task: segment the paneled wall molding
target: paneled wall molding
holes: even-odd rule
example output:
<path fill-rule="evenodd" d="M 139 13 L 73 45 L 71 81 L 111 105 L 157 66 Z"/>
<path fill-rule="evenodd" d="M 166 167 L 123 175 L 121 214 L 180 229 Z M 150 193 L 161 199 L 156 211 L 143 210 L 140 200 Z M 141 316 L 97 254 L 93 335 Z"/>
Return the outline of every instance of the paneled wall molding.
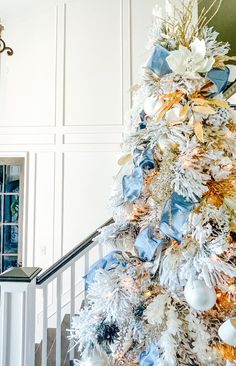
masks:
<path fill-rule="evenodd" d="M 55 111 L 56 62 L 57 14 L 57 6 L 55 6 L 55 1 L 35 1 L 33 10 L 31 6 L 24 12 L 16 6 L 20 10 L 16 13 L 14 7 L 9 2 L 9 8 L 12 7 L 12 14 L 6 15 L 2 14 L 2 5 L 1 8 L 1 14 L 6 30 L 6 38 L 12 40 L 14 48 L 14 58 L 9 59 L 1 57 L 0 98 L 1 109 L 0 126 L 12 127 L 51 126 L 55 126 Z"/>
<path fill-rule="evenodd" d="M 2 145 L 0 149 L 0 153 L 4 152 L 7 150 L 12 152 L 13 154 L 19 151 L 24 151 L 30 154 L 33 154 L 39 152 L 43 152 L 47 153 L 52 152 L 58 153 L 69 152 L 94 152 L 92 153 L 101 152 L 112 152 L 116 153 L 116 156 L 112 156 L 114 160 L 113 169 L 116 168 L 116 162 L 118 154 L 120 155 L 120 144 L 113 144 L 115 143 L 105 144 L 101 142 L 99 143 L 95 143 L 87 144 L 89 143 L 79 144 L 68 144 L 61 148 L 55 148 L 55 145 L 36 145 L 32 146 L 24 145 Z"/>
<path fill-rule="evenodd" d="M 24 9 L 16 6 L 15 11 L 11 13 L 5 9 L 6 41 L 16 50 L 13 58 L 1 58 L 0 83 L 0 154 L 7 150 L 16 153 L 22 151 L 28 155 L 28 170 L 29 190 L 27 202 L 28 210 L 26 243 L 27 254 L 24 258 L 24 265 L 46 266 L 57 259 L 109 216 L 108 201 L 113 175 L 117 172 L 116 161 L 119 156 L 124 122 L 131 103 L 131 88 L 136 82 L 139 67 L 146 59 L 146 46 L 148 31 L 151 21 L 152 7 L 156 4 L 156 0 L 88 0 L 35 0 L 34 8 Z M 45 230 L 50 233 L 48 240 L 43 234 L 44 212 L 48 215 Z M 83 181 L 90 180 L 90 175 L 97 186 L 91 188 Z M 100 202 L 98 211 L 93 209 L 94 202 L 92 197 Z M 73 209 L 68 204 L 71 200 L 77 204 Z M 84 223 L 86 211 L 91 218 Z M 166 2 L 162 0 L 163 11 L 166 12 Z M 74 183 L 80 194 L 73 188 Z M 87 195 L 88 201 L 84 200 Z"/>
<path fill-rule="evenodd" d="M 0 144 L 3 145 L 25 145 L 46 144 L 54 144 L 55 142 L 55 135 L 51 134 L 44 134 L 46 135 L 40 134 L 9 134 L 11 133 L 6 134 L 2 133 L 0 137 Z"/>
<path fill-rule="evenodd" d="M 71 134 L 65 134 L 64 136 L 64 140 L 63 140 L 65 144 L 113 144 L 111 143 L 117 144 L 121 143 L 121 138 L 120 134 L 110 134 L 112 133 L 106 134 L 95 134 L 97 133 L 92 134 L 88 134 L 82 133 L 84 134 L 78 134 L 75 133 Z"/>
<path fill-rule="evenodd" d="M 64 61 L 64 84 L 65 88 L 64 99 L 64 115 L 63 124 L 67 126 L 82 125 L 80 124 L 92 125 L 95 123 L 99 125 L 116 125 L 123 124 L 125 109 L 129 104 L 130 72 L 130 64 L 129 53 L 130 45 L 129 41 L 130 37 L 130 0 L 101 0 L 98 6 L 94 7 L 94 2 L 91 0 L 84 2 L 79 2 L 76 0 L 71 0 L 64 3 L 64 33 L 66 49 Z M 77 22 L 80 22 L 84 32 L 74 32 Z M 72 72 L 77 67 L 77 75 Z M 77 48 L 81 44 L 83 48 Z"/>
<path fill-rule="evenodd" d="M 137 83 L 140 66 L 145 62 L 147 55 L 146 44 L 152 9 L 158 0 L 36 0 L 27 2 L 29 9 L 16 0 L 14 10 L 8 0 L 2 0 L 5 5 L 1 10 L 6 31 L 4 36 L 14 50 L 14 57 L 0 57 L 0 158 L 7 152 L 13 156 L 19 153 L 26 157 L 26 184 L 23 265 L 46 268 L 59 258 L 110 217 L 109 197 L 114 177 L 118 170 L 116 162 L 121 153 L 121 145 L 124 122 L 131 104 L 131 87 Z M 56 295 L 54 285 L 49 291 L 49 300 L 53 315 Z M 65 282 L 64 286 L 65 300 L 67 291 Z M 161 0 L 164 9 L 165 1 Z"/>
<path fill-rule="evenodd" d="M 8 134 L 15 135 L 25 135 L 29 134 L 34 135 L 34 134 L 39 135 L 72 133 L 86 133 L 90 134 L 99 133 L 123 133 L 123 127 L 120 123 L 119 125 L 88 125 L 70 126 L 40 127 L 42 126 L 34 127 L 28 127 L 24 126 L 18 127 L 12 127 L 0 126 L 0 140 L 2 135 Z"/>

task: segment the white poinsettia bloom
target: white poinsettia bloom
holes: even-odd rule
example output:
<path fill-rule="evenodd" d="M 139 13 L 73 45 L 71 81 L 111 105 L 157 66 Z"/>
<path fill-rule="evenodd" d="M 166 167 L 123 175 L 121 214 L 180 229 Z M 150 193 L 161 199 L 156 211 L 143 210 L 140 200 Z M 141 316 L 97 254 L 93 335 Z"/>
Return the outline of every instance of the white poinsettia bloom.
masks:
<path fill-rule="evenodd" d="M 181 45 L 180 45 L 178 50 L 172 51 L 168 57 L 167 56 L 167 61 L 170 67 L 174 73 L 182 75 L 188 77 L 196 77 L 198 73 L 203 73 L 207 72 L 211 70 L 214 64 L 215 60 L 213 56 L 209 57 L 206 57 L 206 46 L 204 40 L 195 39 L 191 44 L 189 49 Z"/>

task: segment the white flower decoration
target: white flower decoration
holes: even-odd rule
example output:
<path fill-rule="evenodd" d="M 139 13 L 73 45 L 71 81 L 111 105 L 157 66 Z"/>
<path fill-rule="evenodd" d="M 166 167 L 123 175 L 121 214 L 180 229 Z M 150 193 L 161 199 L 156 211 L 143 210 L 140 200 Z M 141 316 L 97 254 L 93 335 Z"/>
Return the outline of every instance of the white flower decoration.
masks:
<path fill-rule="evenodd" d="M 214 64 L 215 60 L 213 56 L 209 57 L 206 57 L 206 46 L 204 40 L 195 39 L 190 46 L 191 50 L 184 46 L 180 45 L 178 50 L 171 51 L 169 56 L 167 57 L 167 61 L 170 67 L 174 73 L 182 75 L 186 77 L 195 78 L 197 75 L 197 73 L 203 73 L 207 72 L 211 70 Z"/>

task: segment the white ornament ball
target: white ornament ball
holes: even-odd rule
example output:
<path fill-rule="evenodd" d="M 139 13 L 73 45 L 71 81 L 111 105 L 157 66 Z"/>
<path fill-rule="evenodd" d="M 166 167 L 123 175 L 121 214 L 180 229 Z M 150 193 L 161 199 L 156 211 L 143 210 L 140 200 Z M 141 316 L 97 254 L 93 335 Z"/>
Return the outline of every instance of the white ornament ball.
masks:
<path fill-rule="evenodd" d="M 82 361 L 81 366 L 107 366 L 109 365 L 109 361 L 107 356 L 104 352 L 100 352 L 96 350 L 93 350 L 89 355 L 82 359 Z"/>
<path fill-rule="evenodd" d="M 198 311 L 206 311 L 210 309 L 215 305 L 216 301 L 216 293 L 214 289 L 207 286 L 204 280 L 195 280 L 193 281 L 188 281 L 188 282 L 185 287 L 184 292 L 185 298 L 189 305 L 193 308 Z"/>
<path fill-rule="evenodd" d="M 146 98 L 144 102 L 144 112 L 150 117 L 152 117 L 157 114 L 161 107 L 162 107 L 163 104 L 164 103 L 159 100 L 158 101 L 155 97 L 151 96 L 151 97 Z"/>
<path fill-rule="evenodd" d="M 220 327 L 218 331 L 218 334 L 222 341 L 227 344 L 231 346 L 236 346 L 236 318 L 231 318 L 224 322 Z"/>

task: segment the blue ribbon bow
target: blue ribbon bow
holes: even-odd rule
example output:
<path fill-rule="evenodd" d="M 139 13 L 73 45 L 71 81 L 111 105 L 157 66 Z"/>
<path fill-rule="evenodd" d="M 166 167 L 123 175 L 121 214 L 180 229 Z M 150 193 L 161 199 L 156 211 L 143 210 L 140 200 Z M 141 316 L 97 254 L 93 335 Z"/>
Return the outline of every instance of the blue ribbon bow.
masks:
<path fill-rule="evenodd" d="M 141 167 L 136 167 L 138 168 L 134 168 L 130 176 L 126 175 L 125 175 L 122 180 L 123 196 L 124 200 L 132 202 L 133 201 L 139 197 L 141 193 L 143 185 L 143 172 Z"/>
<path fill-rule="evenodd" d="M 167 62 L 166 59 L 168 57 L 169 53 L 169 51 L 163 47 L 161 45 L 157 44 L 152 55 L 148 61 L 147 64 L 147 68 L 148 68 L 152 71 L 159 76 L 162 76 L 167 74 L 172 73 L 172 71 Z"/>
<path fill-rule="evenodd" d="M 135 246 L 138 251 L 140 259 L 151 261 L 153 258 L 154 254 L 158 251 L 159 252 L 163 249 L 163 245 L 167 243 L 167 239 L 157 239 L 154 235 L 154 228 L 150 226 L 149 226 L 144 229 L 140 231 L 135 241 Z"/>
<path fill-rule="evenodd" d="M 141 366 L 158 366 L 158 365 L 160 358 L 159 349 L 153 343 L 146 352 L 142 352 L 140 355 L 139 364 Z"/>
<path fill-rule="evenodd" d="M 160 225 L 160 230 L 166 235 L 171 238 L 177 240 L 175 241 L 181 242 L 183 237 L 182 230 L 183 226 L 188 220 L 190 214 L 194 207 L 195 203 L 190 201 L 187 201 L 185 197 L 174 192 L 169 199 L 166 204 L 163 210 Z"/>
<path fill-rule="evenodd" d="M 207 73 L 207 77 L 214 83 L 217 88 L 217 92 L 212 94 L 212 97 L 225 91 L 227 87 L 230 71 L 228 67 L 225 67 L 225 69 L 222 69 L 214 68 Z"/>
<path fill-rule="evenodd" d="M 144 110 L 140 113 L 139 117 L 140 115 L 140 119 L 139 128 L 141 129 L 145 129 L 147 124 L 146 117 L 146 112 L 145 114 Z"/>
<path fill-rule="evenodd" d="M 144 177 L 143 176 L 143 169 L 152 169 L 155 167 L 155 163 L 153 155 L 152 149 L 148 149 L 144 150 L 136 149 L 134 152 L 134 163 L 135 167 L 130 175 L 125 175 L 122 180 L 123 196 L 125 202 L 129 201 L 130 203 L 136 199 L 141 195 L 143 184 Z"/>
<path fill-rule="evenodd" d="M 89 270 L 85 277 L 85 288 L 87 289 L 94 280 L 95 276 L 97 270 L 100 269 L 110 270 L 117 267 L 117 266 L 121 266 L 125 267 L 128 263 L 118 258 L 117 255 L 120 255 L 122 252 L 118 250 L 115 250 L 110 253 L 92 265 Z"/>
<path fill-rule="evenodd" d="M 135 166 L 141 167 L 143 169 L 150 169 L 148 170 L 154 169 L 155 165 L 154 156 L 153 158 L 153 153 L 152 149 L 141 150 L 139 149 L 135 149 L 134 152 L 134 162 Z"/>

